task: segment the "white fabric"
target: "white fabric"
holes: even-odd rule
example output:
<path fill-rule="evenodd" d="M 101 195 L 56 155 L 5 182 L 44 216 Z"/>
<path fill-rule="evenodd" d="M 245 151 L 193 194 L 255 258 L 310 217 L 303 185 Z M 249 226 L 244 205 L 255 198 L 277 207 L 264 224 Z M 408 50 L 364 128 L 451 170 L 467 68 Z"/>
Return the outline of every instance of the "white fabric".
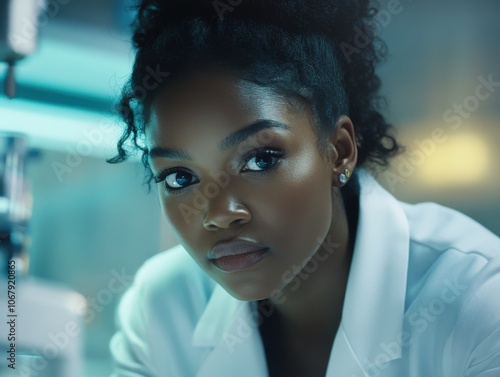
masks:
<path fill-rule="evenodd" d="M 326 377 L 500 377 L 500 239 L 473 220 L 454 210 L 432 203 L 412 205 L 398 201 L 378 184 L 367 172 L 360 170 L 360 209 L 358 229 L 341 322 L 331 352 Z M 118 312 L 119 329 L 112 339 L 110 345 L 115 364 L 114 377 L 267 377 L 266 361 L 258 326 L 255 303 L 236 300 L 202 272 L 180 244 L 153 257 L 141 267 L 132 286 L 123 297 Z"/>

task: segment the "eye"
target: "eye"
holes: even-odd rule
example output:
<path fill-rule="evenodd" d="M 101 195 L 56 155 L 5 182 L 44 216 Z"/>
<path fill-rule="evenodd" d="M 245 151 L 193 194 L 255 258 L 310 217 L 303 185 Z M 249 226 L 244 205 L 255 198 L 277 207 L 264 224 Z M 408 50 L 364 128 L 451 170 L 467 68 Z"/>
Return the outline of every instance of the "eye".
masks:
<path fill-rule="evenodd" d="M 262 149 L 253 151 L 244 158 L 245 164 L 243 171 L 247 171 L 264 174 L 271 171 L 277 164 L 284 155 L 284 151 L 272 149 Z M 155 182 L 159 183 L 163 182 L 165 190 L 170 193 L 179 193 L 190 186 L 198 182 L 197 178 L 192 174 L 184 170 L 177 168 L 172 168 L 166 170 L 159 175 L 154 177 Z"/>
<path fill-rule="evenodd" d="M 164 182 L 165 189 L 169 192 L 177 192 L 197 182 L 195 177 L 190 173 L 186 171 L 177 169 L 168 169 L 159 176 L 154 178 L 156 183 Z"/>
<path fill-rule="evenodd" d="M 262 149 L 260 150 L 252 151 L 250 156 L 245 157 L 246 165 L 244 165 L 248 168 L 243 170 L 250 171 L 268 171 L 272 169 L 284 155 L 283 151 L 271 149 Z"/>

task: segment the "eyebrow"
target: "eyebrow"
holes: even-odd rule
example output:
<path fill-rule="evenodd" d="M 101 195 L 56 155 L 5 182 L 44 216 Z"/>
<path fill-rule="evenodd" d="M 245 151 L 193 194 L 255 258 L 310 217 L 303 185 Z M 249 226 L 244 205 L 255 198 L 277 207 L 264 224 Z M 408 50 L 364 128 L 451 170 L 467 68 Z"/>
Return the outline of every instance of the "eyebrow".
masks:
<path fill-rule="evenodd" d="M 283 123 L 274 120 L 266 119 L 260 119 L 241 129 L 231 134 L 225 138 L 219 143 L 218 148 L 219 152 L 223 152 L 246 140 L 248 138 L 264 129 L 275 129 L 290 130 L 291 127 Z M 192 158 L 186 151 L 172 148 L 154 147 L 148 152 L 149 158 L 159 158 L 157 157 L 183 160 L 192 160 Z"/>

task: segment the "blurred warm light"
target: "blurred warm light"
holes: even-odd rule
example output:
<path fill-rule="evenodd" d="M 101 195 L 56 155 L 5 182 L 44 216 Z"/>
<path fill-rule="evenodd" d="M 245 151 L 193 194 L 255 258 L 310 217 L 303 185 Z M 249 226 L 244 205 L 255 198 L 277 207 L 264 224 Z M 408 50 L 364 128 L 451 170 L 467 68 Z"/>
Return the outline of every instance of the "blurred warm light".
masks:
<path fill-rule="evenodd" d="M 451 134 L 444 144 L 440 144 L 434 153 L 428 157 L 426 163 L 418 167 L 417 172 L 419 180 L 426 185 L 431 186 L 439 186 L 474 185 L 487 177 L 492 161 L 492 155 L 488 144 L 483 135 L 469 133 Z"/>

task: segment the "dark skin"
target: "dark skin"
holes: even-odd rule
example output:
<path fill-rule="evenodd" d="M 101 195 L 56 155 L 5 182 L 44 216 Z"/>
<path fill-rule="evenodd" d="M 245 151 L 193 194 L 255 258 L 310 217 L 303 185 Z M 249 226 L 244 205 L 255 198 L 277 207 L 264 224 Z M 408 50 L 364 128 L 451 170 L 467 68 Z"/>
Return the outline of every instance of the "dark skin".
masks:
<path fill-rule="evenodd" d="M 274 310 L 259 329 L 265 347 L 270 376 L 324 376 L 335 335 L 340 322 L 353 245 L 346 208 L 340 189 L 339 174 L 346 169 L 353 171 L 357 158 L 353 124 L 347 116 L 338 117 L 334 132 L 329 136 L 327 154 L 322 156 L 317 147 L 313 116 L 308 106 L 294 106 L 268 89 L 241 80 L 231 72 L 206 72 L 189 76 L 167 87 L 153 102 L 151 119 L 146 129 L 146 145 L 149 150 L 160 148 L 159 153 L 149 159 L 153 173 L 158 176 L 167 169 L 171 169 L 158 185 L 160 202 L 167 220 L 185 248 L 205 272 L 239 300 L 268 300 L 274 304 Z M 230 273 L 220 270 L 206 256 L 216 242 L 247 235 L 270 249 L 266 256 L 251 268 Z M 253 141 L 246 139 L 222 152 L 216 147 L 225 137 L 263 118 L 288 126 L 262 129 L 253 135 Z M 229 182 L 209 194 L 205 190 L 211 183 L 214 190 L 214 174 L 227 173 Z M 191 156 L 167 155 L 165 148 L 182 150 Z M 280 159 L 263 151 L 270 149 L 281 152 Z M 183 187 L 182 191 L 168 192 L 166 185 L 171 188 Z M 196 193 L 204 195 L 205 201 L 196 200 Z M 321 245 L 329 245 L 329 252 Z"/>

